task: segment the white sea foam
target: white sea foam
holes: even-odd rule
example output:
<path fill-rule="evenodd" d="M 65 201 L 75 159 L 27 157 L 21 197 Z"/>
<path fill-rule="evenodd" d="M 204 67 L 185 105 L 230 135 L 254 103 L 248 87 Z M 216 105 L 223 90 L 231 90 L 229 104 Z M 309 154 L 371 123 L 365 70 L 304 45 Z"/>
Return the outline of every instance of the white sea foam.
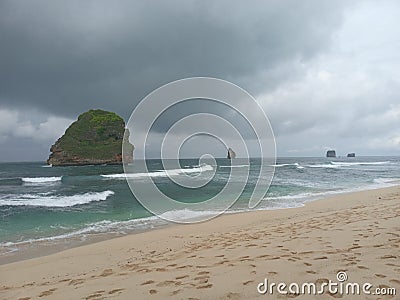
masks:
<path fill-rule="evenodd" d="M 337 169 L 341 167 L 339 165 L 325 164 L 311 164 L 313 165 L 308 165 L 305 167 L 314 168 L 324 168 Z"/>
<path fill-rule="evenodd" d="M 0 243 L 0 247 L 5 247 L 9 248 L 32 243 L 43 242 L 55 242 L 60 240 L 79 237 L 81 239 L 91 234 L 112 233 L 121 234 L 125 234 L 130 231 L 144 230 L 168 224 L 168 222 L 156 216 L 150 216 L 152 217 L 141 218 L 122 221 L 115 221 L 105 220 L 93 223 L 86 224 L 83 228 L 57 235 L 48 237 L 43 237 L 16 242 L 4 242 Z M 182 221 L 187 220 L 192 220 L 204 215 L 215 215 L 215 212 L 209 211 L 195 211 L 187 209 L 182 210 L 177 210 L 166 212 L 160 216 L 167 218 L 174 218 Z M 227 212 L 231 214 L 235 212 Z"/>
<path fill-rule="evenodd" d="M 81 194 L 77 194 L 68 196 L 62 195 L 49 195 L 48 193 L 30 194 L 23 194 L 7 195 L 0 197 L 0 206 L 31 206 L 54 207 L 69 207 L 82 204 L 86 204 L 91 202 L 100 201 L 104 201 L 110 196 L 114 194 L 114 192 L 110 190 L 107 190 L 102 192 L 90 192 Z"/>
<path fill-rule="evenodd" d="M 377 166 L 391 164 L 391 162 L 389 161 L 368 162 L 345 162 L 335 161 L 331 161 L 331 162 L 323 164 L 313 164 L 307 165 L 307 167 L 314 168 L 325 168 L 336 169 L 344 167 L 345 168 L 360 166 Z"/>
<path fill-rule="evenodd" d="M 307 192 L 295 194 L 279 196 L 268 196 L 263 199 L 265 201 L 270 201 L 272 205 L 268 206 L 265 206 L 261 209 L 276 209 L 275 205 L 279 208 L 295 207 L 298 205 L 302 205 L 306 202 L 324 198 L 328 196 L 347 193 L 367 190 L 371 190 L 398 185 L 400 182 L 400 178 L 375 178 L 372 184 L 366 184 L 359 186 L 339 189 L 335 190 L 331 190 L 316 192 Z"/>
<path fill-rule="evenodd" d="M 300 164 L 296 162 L 296 163 L 279 164 L 271 165 L 272 166 L 276 167 L 274 168 L 289 167 L 296 167 L 298 169 L 304 169 L 304 167 L 300 165 Z"/>
<path fill-rule="evenodd" d="M 348 166 L 365 165 L 382 165 L 389 164 L 392 162 L 388 161 L 370 162 L 336 162 L 332 161 L 331 163 L 332 165 L 343 166 Z"/>
<path fill-rule="evenodd" d="M 199 173 L 213 170 L 213 166 L 205 164 L 204 165 L 196 166 L 197 167 L 179 169 L 161 170 L 157 170 L 152 172 L 144 173 L 131 173 L 125 174 L 125 173 L 101 175 L 101 177 L 105 178 L 114 179 L 137 178 L 146 177 L 148 176 L 153 177 L 161 177 L 176 176 L 184 174 L 197 173 Z"/>
<path fill-rule="evenodd" d="M 169 220 L 186 221 L 191 221 L 195 220 L 204 216 L 211 216 L 215 215 L 217 211 L 196 211 L 188 209 L 181 209 L 183 210 L 178 210 L 168 211 L 160 215 L 161 218 Z"/>
<path fill-rule="evenodd" d="M 397 184 L 400 182 L 400 178 L 377 178 L 372 181 L 376 184 L 386 185 L 388 184 L 392 185 Z"/>
<path fill-rule="evenodd" d="M 288 163 L 286 164 L 278 164 L 272 165 L 270 166 L 279 167 L 294 166 L 298 166 L 300 164 L 296 163 Z"/>
<path fill-rule="evenodd" d="M 233 165 L 229 166 L 231 165 L 225 165 L 227 166 L 223 165 L 219 166 L 219 168 L 232 168 L 239 167 L 237 168 L 242 167 L 250 167 L 250 165 L 246 165 L 247 164 L 243 165 Z"/>
<path fill-rule="evenodd" d="M 28 183 L 32 183 L 39 184 L 53 182 L 57 182 L 62 180 L 62 176 L 58 176 L 60 177 L 31 177 L 21 178 L 22 181 Z"/>
<path fill-rule="evenodd" d="M 158 225 L 163 225 L 167 224 L 167 222 L 155 216 L 143 218 L 134 219 L 123 221 L 115 221 L 105 220 L 84 225 L 82 228 L 54 236 L 34 238 L 35 239 L 29 239 L 18 242 L 4 242 L 0 243 L 0 247 L 6 247 L 8 248 L 16 246 L 21 245 L 39 242 L 51 242 L 66 239 L 79 237 L 80 239 L 84 239 L 88 235 L 92 234 L 111 233 L 124 234 L 132 230 L 149 229 L 153 228 Z"/>

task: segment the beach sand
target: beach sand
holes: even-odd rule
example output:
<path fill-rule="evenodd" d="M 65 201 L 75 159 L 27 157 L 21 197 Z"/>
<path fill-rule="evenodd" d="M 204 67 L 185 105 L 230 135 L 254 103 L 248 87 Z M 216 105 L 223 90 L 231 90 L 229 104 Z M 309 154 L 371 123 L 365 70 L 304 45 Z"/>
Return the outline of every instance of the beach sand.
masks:
<path fill-rule="evenodd" d="M 355 299 L 400 299 L 400 186 L 389 188 L 344 194 L 321 200 L 307 203 L 304 207 L 269 211 L 262 211 L 225 215 L 204 223 L 188 225 L 178 225 L 138 234 L 134 234 L 63 251 L 55 254 L 8 264 L 0 266 L 0 299 L 216 299 L 282 299 L 295 297 L 299 299 L 332 299 L 336 298 Z M 337 294 L 311 295 L 282 295 L 275 291 L 273 295 L 260 295 L 257 291 L 258 284 L 267 278 L 269 283 L 274 282 L 298 283 L 311 282 L 319 284 L 328 280 L 338 282 L 336 276 L 339 271 L 346 272 L 348 278 L 345 282 L 372 283 L 371 293 L 378 287 L 396 287 L 397 296 L 382 296 L 372 295 L 348 296 Z"/>

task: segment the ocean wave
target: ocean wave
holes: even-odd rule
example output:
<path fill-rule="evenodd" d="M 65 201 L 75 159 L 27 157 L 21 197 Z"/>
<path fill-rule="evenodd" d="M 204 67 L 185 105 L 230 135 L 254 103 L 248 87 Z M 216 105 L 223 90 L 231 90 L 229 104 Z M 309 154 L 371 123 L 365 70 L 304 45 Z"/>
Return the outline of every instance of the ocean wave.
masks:
<path fill-rule="evenodd" d="M 345 168 L 356 166 L 378 166 L 382 165 L 391 164 L 391 162 L 389 161 L 368 162 L 339 162 L 331 161 L 331 162 L 323 164 L 313 164 L 307 165 L 307 167 L 312 168 L 325 168 L 336 169 L 344 167 Z"/>
<path fill-rule="evenodd" d="M 188 209 L 184 209 L 180 210 L 176 210 L 168 211 L 160 215 L 160 218 L 169 220 L 184 221 L 192 221 L 200 218 L 204 216 L 213 216 L 223 211 L 196 211 Z"/>
<path fill-rule="evenodd" d="M 383 165 L 392 163 L 390 161 L 386 161 L 370 162 L 336 162 L 332 161 L 331 163 L 332 165 L 343 166 L 348 166 L 365 165 Z"/>
<path fill-rule="evenodd" d="M 283 208 L 291 205 L 291 201 L 296 201 L 296 200 L 305 202 L 323 198 L 328 196 L 347 193 L 363 191 L 368 190 L 372 190 L 387 187 L 391 187 L 400 184 L 400 178 L 376 178 L 370 184 L 366 184 L 359 186 L 349 187 L 345 187 L 338 189 L 334 190 L 330 190 L 315 192 L 305 192 L 296 194 L 292 194 L 279 196 L 268 196 L 262 199 L 265 201 L 279 201 Z"/>
<path fill-rule="evenodd" d="M 318 196 L 324 195 L 330 193 L 332 193 L 332 191 L 329 191 L 325 192 L 319 192 L 321 193 L 315 192 L 317 193 L 307 192 L 295 194 L 286 195 L 278 196 L 268 196 L 262 199 L 265 200 L 269 201 L 284 200 L 296 200 L 308 198 Z"/>
<path fill-rule="evenodd" d="M 10 247 L 33 243 L 38 242 L 49 242 L 71 238 L 79 237 L 81 239 L 86 236 L 90 234 L 113 233 L 125 234 L 129 230 L 134 230 L 150 228 L 154 228 L 157 224 L 161 225 L 167 223 L 156 216 L 151 216 L 153 217 L 149 217 L 124 221 L 115 221 L 105 220 L 97 222 L 85 224 L 82 228 L 70 231 L 65 233 L 47 237 L 43 237 L 28 239 L 22 241 L 14 242 L 4 242 L 0 243 L 0 247 Z"/>
<path fill-rule="evenodd" d="M 313 165 L 308 165 L 305 167 L 314 168 L 324 168 L 337 169 L 341 167 L 339 165 L 325 164 L 311 164 Z"/>
<path fill-rule="evenodd" d="M 53 182 L 57 182 L 62 180 L 62 176 L 58 176 L 60 177 L 27 177 L 21 178 L 22 181 L 26 183 L 34 183 L 38 184 L 45 183 Z"/>
<path fill-rule="evenodd" d="M 114 192 L 110 190 L 107 190 L 102 192 L 91 192 L 80 194 L 73 195 L 69 196 L 61 195 L 49 195 L 48 193 L 30 194 L 26 194 L 8 195 L 0 197 L 0 206 L 29 206 L 52 207 L 69 207 L 77 205 L 86 204 L 91 202 L 102 201 L 106 200 L 110 196 L 114 194 Z"/>
<path fill-rule="evenodd" d="M 250 167 L 250 165 L 246 165 L 246 164 L 244 165 L 222 165 L 217 167 L 222 168 L 232 168 L 239 167 L 237 168 L 242 167 Z"/>
<path fill-rule="evenodd" d="M 377 178 L 372 181 L 376 184 L 396 184 L 400 182 L 400 178 Z"/>
<path fill-rule="evenodd" d="M 152 172 L 144 173 L 129 173 L 107 174 L 103 174 L 100 176 L 104 178 L 115 179 L 135 178 L 148 177 L 146 176 L 155 177 L 164 177 L 175 176 L 185 174 L 195 173 L 199 173 L 213 170 L 213 166 L 205 164 L 204 165 L 196 166 L 197 167 L 179 169 L 161 170 L 157 170 Z"/>
<path fill-rule="evenodd" d="M 296 162 L 296 163 L 279 164 L 272 165 L 270 165 L 276 168 L 285 167 L 296 167 L 298 169 L 304 169 L 304 167 L 300 165 L 300 164 Z"/>

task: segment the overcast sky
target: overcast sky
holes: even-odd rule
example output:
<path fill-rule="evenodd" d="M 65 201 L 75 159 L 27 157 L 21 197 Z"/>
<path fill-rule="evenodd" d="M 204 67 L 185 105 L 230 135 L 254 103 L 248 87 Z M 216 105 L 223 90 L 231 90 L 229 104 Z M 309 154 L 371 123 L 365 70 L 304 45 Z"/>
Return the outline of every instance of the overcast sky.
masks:
<path fill-rule="evenodd" d="M 151 91 L 170 81 L 193 76 L 209 76 L 228 80 L 240 86 L 252 94 L 262 106 L 270 120 L 275 134 L 279 156 L 322 156 L 328 148 L 334 148 L 341 156 L 351 151 L 361 155 L 400 155 L 400 1 L 395 1 L 237 1 L 114 1 L 29 1 L 9 0 L 0 3 L 0 161 L 29 161 L 46 159 L 51 145 L 80 114 L 88 109 L 99 108 L 114 111 L 127 120 L 136 104 Z M 161 126 L 157 129 L 160 134 L 168 129 Z M 190 114 L 190 106 L 184 109 Z"/>

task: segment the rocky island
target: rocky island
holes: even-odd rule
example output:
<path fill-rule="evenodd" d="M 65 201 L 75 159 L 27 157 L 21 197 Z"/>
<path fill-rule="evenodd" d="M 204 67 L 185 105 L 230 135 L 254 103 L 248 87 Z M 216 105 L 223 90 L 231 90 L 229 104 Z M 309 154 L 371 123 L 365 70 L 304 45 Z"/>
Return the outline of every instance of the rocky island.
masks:
<path fill-rule="evenodd" d="M 336 158 L 336 151 L 334 150 L 328 150 L 326 154 L 326 157 L 331 158 L 329 157 Z"/>
<path fill-rule="evenodd" d="M 90 110 L 80 115 L 77 120 L 67 128 L 64 135 L 58 139 L 50 148 L 51 153 L 47 161 L 48 165 L 59 166 L 85 165 L 100 164 L 118 164 L 122 163 L 122 146 L 124 134 L 129 138 L 129 131 L 125 129 L 125 123 L 123 119 L 115 113 L 98 109 L 96 110 Z M 133 154 L 134 147 L 129 143 L 129 147 L 133 150 L 128 152 Z"/>
<path fill-rule="evenodd" d="M 227 157 L 228 159 L 232 159 L 236 158 L 236 153 L 232 150 L 234 149 L 229 148 L 227 153 Z"/>

